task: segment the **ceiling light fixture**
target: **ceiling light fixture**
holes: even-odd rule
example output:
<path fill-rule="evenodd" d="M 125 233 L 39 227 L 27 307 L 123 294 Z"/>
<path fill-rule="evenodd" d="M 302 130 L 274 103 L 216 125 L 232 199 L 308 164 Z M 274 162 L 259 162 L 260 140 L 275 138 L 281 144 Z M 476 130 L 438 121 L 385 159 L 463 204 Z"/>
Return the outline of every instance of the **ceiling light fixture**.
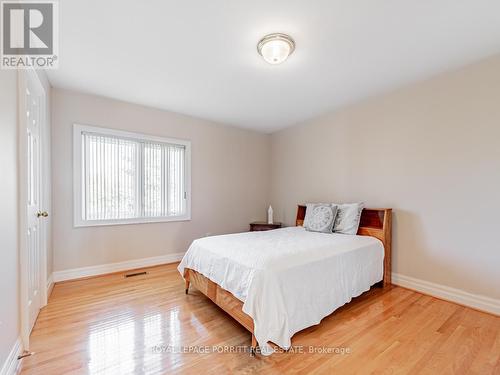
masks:
<path fill-rule="evenodd" d="M 290 54 L 292 54 L 295 48 L 295 43 L 293 39 L 289 36 L 285 34 L 279 33 L 275 33 L 264 36 L 258 43 L 257 46 L 258 53 L 263 57 L 265 61 L 271 64 L 279 64 L 283 62 L 287 59 Z"/>

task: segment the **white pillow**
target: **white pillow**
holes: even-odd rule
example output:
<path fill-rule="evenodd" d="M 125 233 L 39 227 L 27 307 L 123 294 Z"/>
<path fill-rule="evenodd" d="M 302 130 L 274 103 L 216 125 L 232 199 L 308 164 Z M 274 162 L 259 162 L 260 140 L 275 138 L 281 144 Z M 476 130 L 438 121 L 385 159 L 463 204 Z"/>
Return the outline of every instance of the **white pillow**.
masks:
<path fill-rule="evenodd" d="M 362 211 L 364 207 L 364 203 L 353 203 L 351 204 L 342 204 L 338 205 L 337 213 L 333 229 L 333 232 L 338 233 L 356 235 L 359 227 L 359 225 Z"/>
<path fill-rule="evenodd" d="M 337 213 L 337 206 L 333 204 L 327 203 L 320 203 L 314 204 L 308 203 L 306 206 L 306 213 L 303 225 L 306 230 L 311 231 L 327 233 L 331 233 L 335 220 Z"/>

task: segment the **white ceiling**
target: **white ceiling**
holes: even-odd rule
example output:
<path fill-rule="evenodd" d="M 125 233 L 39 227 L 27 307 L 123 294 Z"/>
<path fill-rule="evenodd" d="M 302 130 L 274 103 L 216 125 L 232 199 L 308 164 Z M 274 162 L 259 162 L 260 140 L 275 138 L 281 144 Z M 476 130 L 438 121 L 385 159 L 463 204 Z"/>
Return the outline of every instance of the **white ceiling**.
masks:
<path fill-rule="evenodd" d="M 500 51 L 500 0 L 247 0 L 69 0 L 60 2 L 60 68 L 49 72 L 50 83 L 54 86 L 91 93 L 187 114 L 228 124 L 269 132 L 291 125 L 349 103 L 480 59 Z M 275 66 L 265 63 L 256 51 L 256 44 L 261 37 L 270 32 L 285 32 L 296 40 L 296 52 L 283 64 Z"/>

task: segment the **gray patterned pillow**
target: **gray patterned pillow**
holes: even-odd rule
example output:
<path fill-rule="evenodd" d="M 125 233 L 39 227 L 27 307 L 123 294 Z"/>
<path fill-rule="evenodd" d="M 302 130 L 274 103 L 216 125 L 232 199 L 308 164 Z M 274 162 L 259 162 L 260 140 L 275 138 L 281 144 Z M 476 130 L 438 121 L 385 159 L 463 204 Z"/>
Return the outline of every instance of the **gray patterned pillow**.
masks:
<path fill-rule="evenodd" d="M 337 206 L 333 204 L 328 203 L 324 204 L 323 203 L 313 204 L 307 204 L 306 213 L 303 225 L 306 230 L 311 231 L 327 233 L 331 233 L 335 220 L 337 213 Z"/>
<path fill-rule="evenodd" d="M 333 232 L 338 233 L 355 235 L 357 233 L 360 221 L 362 211 L 364 207 L 364 203 L 353 203 L 351 204 L 342 204 L 338 205 L 338 210 L 333 229 Z"/>

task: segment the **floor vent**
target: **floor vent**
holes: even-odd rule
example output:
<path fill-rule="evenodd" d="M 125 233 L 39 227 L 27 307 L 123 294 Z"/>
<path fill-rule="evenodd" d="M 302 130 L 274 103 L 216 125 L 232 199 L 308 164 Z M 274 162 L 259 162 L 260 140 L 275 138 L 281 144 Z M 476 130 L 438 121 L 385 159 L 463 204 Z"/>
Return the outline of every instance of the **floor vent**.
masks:
<path fill-rule="evenodd" d="M 24 358 L 30 356 L 34 354 L 34 352 L 28 352 L 26 351 L 24 352 L 16 358 L 19 360 L 23 359 Z"/>
<path fill-rule="evenodd" d="M 133 277 L 142 275 L 146 275 L 148 273 L 145 271 L 141 272 L 134 273 L 126 274 L 125 273 L 125 278 Z"/>

